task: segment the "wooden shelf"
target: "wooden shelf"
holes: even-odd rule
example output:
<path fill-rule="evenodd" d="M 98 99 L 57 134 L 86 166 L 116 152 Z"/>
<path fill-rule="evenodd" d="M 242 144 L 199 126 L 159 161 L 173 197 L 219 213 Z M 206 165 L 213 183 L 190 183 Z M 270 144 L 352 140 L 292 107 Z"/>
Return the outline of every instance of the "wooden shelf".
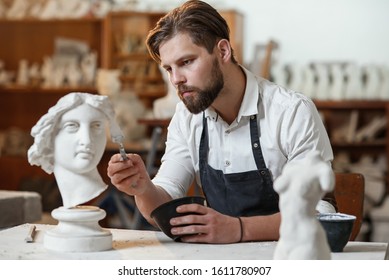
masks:
<path fill-rule="evenodd" d="M 349 141 L 334 139 L 336 133 L 348 130 L 347 122 L 351 122 L 351 114 L 355 114 L 354 117 L 355 133 L 368 126 L 374 120 L 378 118 L 389 120 L 389 101 L 377 100 L 356 100 L 330 101 L 314 100 L 316 107 L 322 114 L 324 121 L 334 152 L 335 160 L 338 153 L 347 153 L 353 161 L 357 161 L 362 157 L 368 155 L 374 158 L 385 155 L 389 164 L 389 121 L 386 121 L 386 124 L 378 129 L 372 136 L 365 140 L 359 140 L 352 137 L 348 137 Z M 387 170 L 386 187 L 389 195 L 389 170 Z"/>

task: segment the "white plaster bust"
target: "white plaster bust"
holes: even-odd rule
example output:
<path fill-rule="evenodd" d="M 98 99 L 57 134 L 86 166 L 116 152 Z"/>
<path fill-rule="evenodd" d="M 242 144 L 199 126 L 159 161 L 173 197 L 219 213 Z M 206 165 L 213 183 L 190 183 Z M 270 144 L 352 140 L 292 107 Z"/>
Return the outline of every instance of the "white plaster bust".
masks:
<path fill-rule="evenodd" d="M 61 98 L 37 123 L 32 129 L 31 134 L 34 138 L 34 143 L 28 151 L 28 159 L 31 165 L 41 166 L 43 170 L 50 174 L 53 172 L 57 182 L 65 208 L 70 208 L 87 202 L 101 194 L 107 187 L 97 170 L 97 166 L 104 152 L 106 143 L 106 126 L 109 125 L 112 138 L 123 137 L 121 132 L 115 121 L 115 114 L 108 97 L 84 93 L 70 93 Z"/>
<path fill-rule="evenodd" d="M 274 184 L 274 189 L 280 194 L 279 206 L 281 214 L 280 237 L 275 250 L 274 259 L 295 259 L 299 260 L 331 259 L 331 252 L 327 241 L 326 234 L 316 217 L 316 206 L 325 193 L 333 190 L 335 181 L 333 172 L 330 166 L 322 160 L 319 153 L 315 152 L 304 160 L 294 163 L 290 163 L 285 166 L 280 177 L 277 178 Z"/>
<path fill-rule="evenodd" d="M 167 88 L 167 95 L 154 101 L 153 106 L 153 113 L 155 118 L 163 119 L 167 118 L 171 118 L 174 114 L 177 103 L 181 101 L 180 100 L 177 94 L 176 88 L 175 87 L 170 81 L 167 73 L 166 70 L 159 66 L 161 73 Z"/>

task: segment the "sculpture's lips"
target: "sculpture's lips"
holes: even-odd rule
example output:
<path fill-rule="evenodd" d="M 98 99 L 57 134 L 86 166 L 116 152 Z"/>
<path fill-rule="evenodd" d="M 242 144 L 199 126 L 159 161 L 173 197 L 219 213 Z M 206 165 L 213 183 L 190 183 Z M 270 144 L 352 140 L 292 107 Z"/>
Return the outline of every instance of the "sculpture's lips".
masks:
<path fill-rule="evenodd" d="M 78 151 L 77 154 L 77 156 L 84 158 L 90 158 L 94 156 L 94 153 L 90 151 Z"/>

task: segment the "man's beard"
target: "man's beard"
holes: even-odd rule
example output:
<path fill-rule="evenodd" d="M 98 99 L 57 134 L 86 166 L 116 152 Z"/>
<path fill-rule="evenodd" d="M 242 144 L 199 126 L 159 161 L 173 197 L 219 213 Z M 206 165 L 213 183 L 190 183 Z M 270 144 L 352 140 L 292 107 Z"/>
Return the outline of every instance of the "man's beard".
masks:
<path fill-rule="evenodd" d="M 205 89 L 201 90 L 200 88 L 187 86 L 183 85 L 179 85 L 178 88 L 179 96 L 189 111 L 194 114 L 198 114 L 208 108 L 214 101 L 224 86 L 224 79 L 217 59 L 215 59 L 213 63 L 213 67 L 211 72 L 210 83 Z M 181 93 L 186 91 L 192 91 L 197 93 L 192 94 L 184 98 Z"/>

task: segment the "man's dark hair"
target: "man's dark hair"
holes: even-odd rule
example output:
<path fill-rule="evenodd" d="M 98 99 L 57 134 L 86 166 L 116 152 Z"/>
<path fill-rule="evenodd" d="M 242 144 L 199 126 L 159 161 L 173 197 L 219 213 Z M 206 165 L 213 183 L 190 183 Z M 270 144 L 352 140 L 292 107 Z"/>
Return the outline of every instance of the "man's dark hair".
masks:
<path fill-rule="evenodd" d="M 146 43 L 149 53 L 154 60 L 159 63 L 161 62 L 159 50 L 161 44 L 166 41 L 172 38 L 179 33 L 187 33 L 191 38 L 193 43 L 199 46 L 205 47 L 209 53 L 212 53 L 215 46 L 220 39 L 225 39 L 230 40 L 229 35 L 230 31 L 227 23 L 223 17 L 211 6 L 203 1 L 195 0 L 191 0 L 186 2 L 181 6 L 174 9 L 159 20 L 154 28 L 149 32 Z M 232 50 L 232 62 L 237 63 Z"/>

